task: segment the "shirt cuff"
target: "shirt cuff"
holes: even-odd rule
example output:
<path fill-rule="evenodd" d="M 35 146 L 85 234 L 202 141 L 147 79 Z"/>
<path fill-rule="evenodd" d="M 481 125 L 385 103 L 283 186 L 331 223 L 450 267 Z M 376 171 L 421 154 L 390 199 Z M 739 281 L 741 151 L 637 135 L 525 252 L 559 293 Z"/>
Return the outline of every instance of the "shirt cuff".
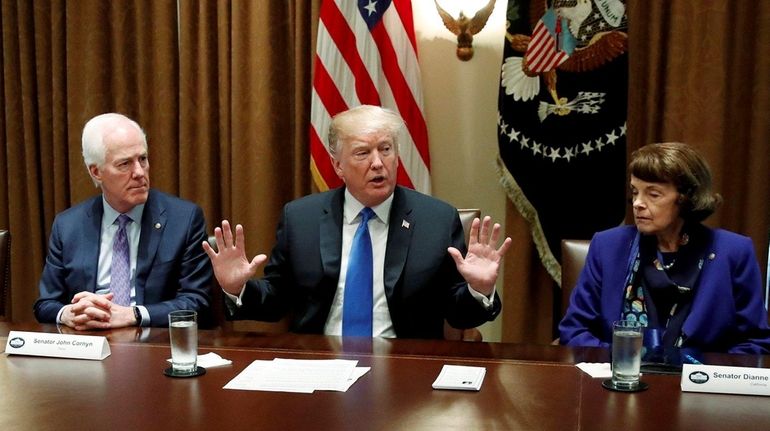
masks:
<path fill-rule="evenodd" d="M 237 308 L 240 308 L 242 305 L 242 297 L 244 293 L 246 284 L 244 284 L 238 296 L 232 294 L 222 289 L 225 295 L 225 298 L 230 300 L 225 302 L 225 303 L 232 315 Z"/>
<path fill-rule="evenodd" d="M 137 322 L 137 326 L 144 327 L 151 326 L 150 314 L 149 313 L 146 307 L 142 305 L 137 305 L 135 306 L 139 309 L 141 316 L 141 321 Z"/>
<path fill-rule="evenodd" d="M 496 291 L 496 287 L 493 287 L 493 291 L 491 293 L 489 297 L 486 296 L 479 292 L 475 290 L 468 283 L 468 289 L 471 294 L 484 308 L 488 310 L 492 308 L 494 304 L 494 298 Z"/>
<path fill-rule="evenodd" d="M 64 324 L 64 322 L 62 320 L 62 315 L 68 305 L 64 305 L 58 312 L 57 314 L 56 321 L 57 324 Z"/>

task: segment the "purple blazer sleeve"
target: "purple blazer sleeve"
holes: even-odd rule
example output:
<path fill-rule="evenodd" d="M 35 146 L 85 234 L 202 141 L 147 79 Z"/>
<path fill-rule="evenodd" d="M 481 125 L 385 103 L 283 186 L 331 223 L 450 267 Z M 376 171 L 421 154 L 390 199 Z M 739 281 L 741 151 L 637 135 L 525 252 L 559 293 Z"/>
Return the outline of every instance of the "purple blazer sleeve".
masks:
<path fill-rule="evenodd" d="M 571 295 L 570 304 L 564 317 L 559 325 L 560 343 L 572 346 L 608 346 L 611 341 L 611 323 L 620 318 L 626 273 L 632 245 L 636 232 L 633 227 L 627 226 L 597 233 L 591 241 L 585 264 Z"/>
<path fill-rule="evenodd" d="M 682 327 L 686 345 L 706 351 L 759 354 L 770 353 L 770 331 L 763 302 L 761 276 L 751 240 L 746 237 L 720 229 L 707 231 L 711 237 L 701 273 L 697 283 L 691 311 Z M 608 346 L 611 341 L 611 322 L 621 317 L 622 306 L 629 259 L 636 230 L 632 225 L 597 233 L 591 243 L 585 266 L 572 293 L 568 309 L 559 326 L 561 344 L 573 346 Z"/>

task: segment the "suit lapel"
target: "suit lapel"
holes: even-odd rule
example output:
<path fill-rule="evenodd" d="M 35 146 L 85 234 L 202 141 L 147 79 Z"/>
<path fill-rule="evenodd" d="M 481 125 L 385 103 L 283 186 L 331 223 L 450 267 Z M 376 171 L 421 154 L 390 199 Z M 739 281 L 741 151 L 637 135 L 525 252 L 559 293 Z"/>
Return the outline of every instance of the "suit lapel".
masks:
<path fill-rule="evenodd" d="M 155 192 L 151 190 L 146 204 L 144 210 L 142 218 L 140 240 L 138 248 L 136 271 L 136 304 L 144 304 L 144 295 L 145 283 L 150 271 L 167 223 L 167 217 L 165 209 Z"/>
<path fill-rule="evenodd" d="M 384 285 L 386 296 L 390 304 L 394 292 L 395 286 L 399 279 L 403 270 L 411 241 L 413 225 L 411 205 L 407 202 L 406 195 L 400 187 L 396 187 L 393 200 L 389 222 L 389 226 L 384 267 Z"/>
<path fill-rule="evenodd" d="M 329 199 L 324 205 L 323 211 L 319 223 L 319 227 L 320 255 L 325 275 L 332 280 L 339 280 L 341 257 L 343 205 L 344 187 L 341 187 L 331 194 Z"/>
<path fill-rule="evenodd" d="M 94 292 L 96 288 L 98 267 L 99 263 L 99 256 L 101 240 L 101 227 L 104 208 L 101 194 L 93 199 L 92 205 L 86 209 L 86 221 L 83 227 L 83 244 L 90 245 L 85 247 L 77 247 L 82 252 L 78 253 L 81 260 L 79 266 L 84 269 L 85 278 L 84 285 L 87 291 Z"/>

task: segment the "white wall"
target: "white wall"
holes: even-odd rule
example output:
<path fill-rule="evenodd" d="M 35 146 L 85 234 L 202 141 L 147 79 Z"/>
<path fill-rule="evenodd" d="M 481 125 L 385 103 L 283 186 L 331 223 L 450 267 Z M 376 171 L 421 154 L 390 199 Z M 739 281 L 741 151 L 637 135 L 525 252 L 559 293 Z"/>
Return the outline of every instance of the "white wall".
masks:
<path fill-rule="evenodd" d="M 433 0 L 412 0 L 424 96 L 424 103 L 429 136 L 433 195 L 460 208 L 481 208 L 483 215 L 489 215 L 504 225 L 505 217 L 506 195 L 499 183 L 495 168 L 498 151 L 496 127 L 499 78 L 505 31 L 506 0 L 496 0 L 494 11 L 486 25 L 474 38 L 474 57 L 465 63 L 456 57 L 456 37 L 445 28 L 436 10 Z M 499 341 L 501 337 L 501 317 L 481 327 L 485 341 Z M 446 10 L 475 2 L 483 6 L 487 0 L 441 0 Z M 502 286 L 498 282 L 498 292 L 502 294 Z"/>

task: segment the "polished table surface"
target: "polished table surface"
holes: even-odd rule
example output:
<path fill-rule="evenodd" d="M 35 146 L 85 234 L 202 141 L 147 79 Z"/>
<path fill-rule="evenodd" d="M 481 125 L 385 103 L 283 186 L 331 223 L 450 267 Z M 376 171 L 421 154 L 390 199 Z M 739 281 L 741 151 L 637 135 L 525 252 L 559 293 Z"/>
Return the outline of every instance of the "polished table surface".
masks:
<path fill-rule="evenodd" d="M 203 377 L 184 379 L 166 378 L 162 373 L 170 353 L 167 329 L 139 330 L 133 328 L 86 335 L 106 335 L 113 353 L 103 361 L 0 355 L 0 430 L 137 429 L 185 430 L 211 429 L 412 430 L 428 429 L 497 430 L 561 430 L 770 429 L 770 397 L 680 392 L 678 375 L 643 375 L 650 387 L 647 391 L 631 394 L 611 392 L 601 388 L 601 379 L 592 379 L 573 365 L 582 361 L 609 361 L 606 349 L 573 349 L 557 346 L 405 340 L 359 339 L 290 334 L 269 335 L 221 330 L 199 331 L 199 355 L 212 351 L 233 361 L 233 365 L 209 369 Z M 306 359 L 351 358 L 372 369 L 345 392 L 317 392 L 310 394 L 226 390 L 221 388 L 254 360 L 280 358 Z M 483 366 L 488 370 L 480 392 L 432 390 L 431 384 L 444 364 Z M 743 366 L 770 367 L 769 356 L 708 355 L 705 362 Z M 10 330 L 57 332 L 56 325 L 0 324 L 0 337 L 6 337 Z"/>

